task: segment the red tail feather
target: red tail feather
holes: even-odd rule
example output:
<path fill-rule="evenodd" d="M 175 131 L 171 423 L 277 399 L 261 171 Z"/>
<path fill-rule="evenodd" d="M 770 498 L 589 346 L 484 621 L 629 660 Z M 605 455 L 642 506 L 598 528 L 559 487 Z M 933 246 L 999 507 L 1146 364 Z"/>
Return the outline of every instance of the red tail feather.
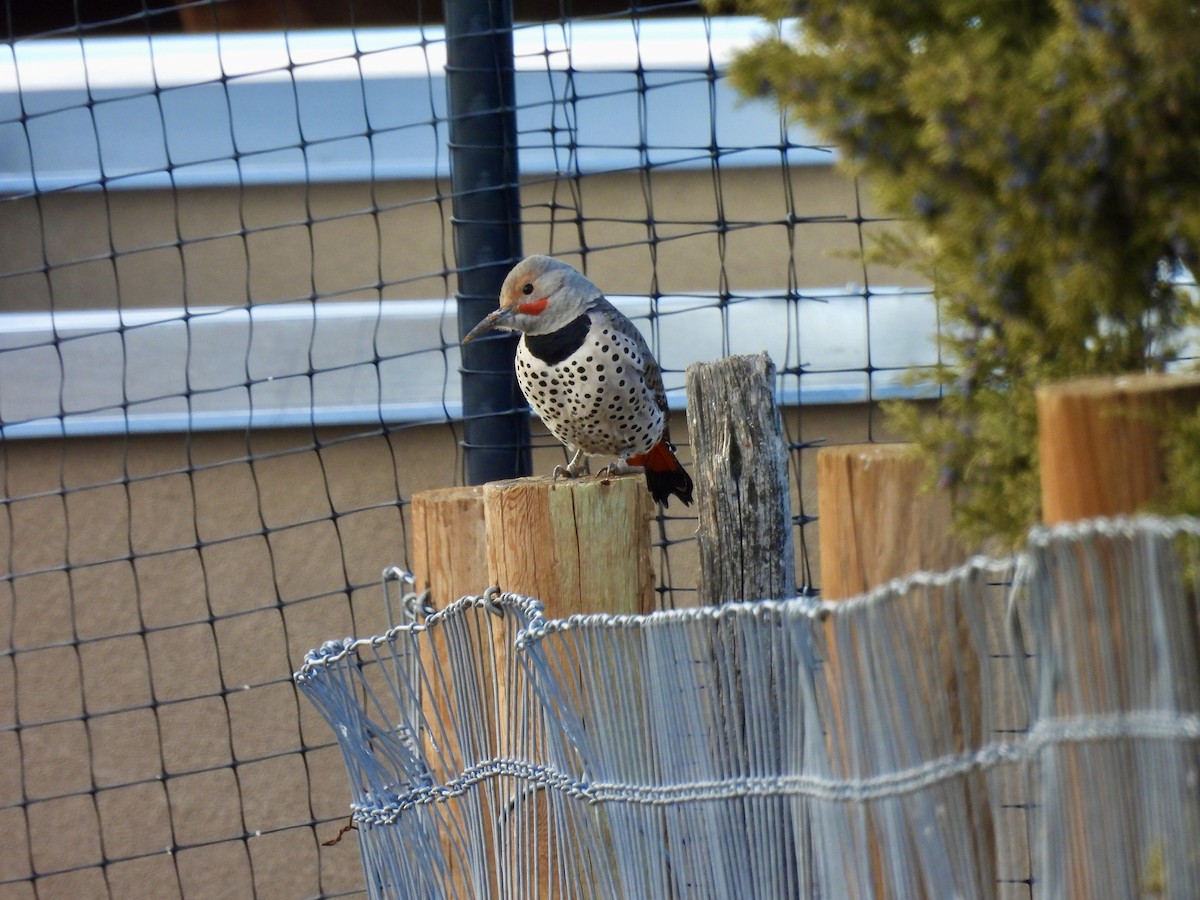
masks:
<path fill-rule="evenodd" d="M 679 497 L 686 507 L 693 501 L 693 484 L 691 478 L 676 457 L 671 446 L 663 440 L 650 449 L 647 453 L 628 457 L 628 461 L 631 465 L 643 467 L 648 488 L 654 500 L 667 506 L 672 495 Z"/>

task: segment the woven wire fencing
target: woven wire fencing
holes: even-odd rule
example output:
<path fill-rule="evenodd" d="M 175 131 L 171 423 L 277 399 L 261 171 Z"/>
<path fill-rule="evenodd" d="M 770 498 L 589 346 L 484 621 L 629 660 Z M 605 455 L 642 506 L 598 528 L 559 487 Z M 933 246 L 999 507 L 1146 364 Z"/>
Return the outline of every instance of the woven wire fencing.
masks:
<path fill-rule="evenodd" d="M 1200 521 L 1101 520 L 1034 532 L 1023 555 L 1009 560 L 978 559 L 946 573 L 921 573 L 847 602 L 766 601 L 629 616 L 596 615 L 547 620 L 539 601 L 510 594 L 468 598 L 367 641 L 329 643 L 310 654 L 296 680 L 338 733 L 353 787 L 353 809 L 372 896 L 559 897 L 957 897 L 1194 896 L 1200 888 L 1200 862 L 1193 851 L 1200 820 L 1200 632 Z M 497 637 L 517 651 L 495 659 L 486 650 Z"/>
<path fill-rule="evenodd" d="M 0 601 L 4 653 L 0 659 L 0 828 L 8 837 L 0 868 L 4 896 L 306 897 L 360 895 L 367 887 L 353 840 L 327 845 L 347 821 L 348 786 L 340 747 L 290 676 L 328 636 L 379 634 L 391 627 L 380 571 L 406 561 L 408 506 L 414 492 L 463 481 L 463 407 L 454 295 L 462 274 L 453 218 L 465 189 L 451 181 L 445 32 L 436 3 L 400 13 L 363 0 L 338 4 L 198 2 L 134 4 L 125 12 L 80 1 L 67 16 L 10 1 L 0 65 Z M 867 263 L 862 250 L 890 226 L 831 164 L 833 154 L 766 104 L 741 101 L 723 80 L 723 66 L 762 26 L 749 20 L 705 18 L 697 2 L 627 6 L 604 3 L 516 8 L 512 39 L 522 249 L 555 254 L 585 270 L 643 329 L 663 366 L 686 464 L 682 369 L 691 361 L 767 349 L 775 360 L 790 442 L 799 578 L 819 587 L 812 548 L 814 444 L 881 437 L 873 401 L 909 391 L 900 374 L 936 360 L 936 320 L 927 288 L 909 274 Z M 655 570 L 662 607 L 685 606 L 695 587 L 694 520 L 674 509 L 657 520 Z M 544 473 L 563 460 L 561 449 L 533 422 L 532 470 Z"/>

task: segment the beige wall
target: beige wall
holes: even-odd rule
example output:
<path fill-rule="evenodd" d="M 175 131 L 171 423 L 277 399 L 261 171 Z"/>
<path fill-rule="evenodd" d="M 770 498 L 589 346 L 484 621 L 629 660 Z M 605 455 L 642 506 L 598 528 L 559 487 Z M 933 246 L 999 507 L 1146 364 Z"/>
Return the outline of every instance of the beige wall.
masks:
<path fill-rule="evenodd" d="M 321 298 L 374 299 L 441 298 L 455 287 L 442 273 L 453 264 L 448 187 L 430 182 L 390 182 L 373 186 L 359 183 L 164 191 L 67 192 L 5 203 L 0 273 L 26 273 L 0 278 L 0 310 L 229 306 Z M 581 243 L 589 248 L 588 269 L 591 278 L 611 293 L 645 293 L 655 272 L 663 294 L 718 289 L 723 274 L 730 291 L 782 288 L 788 284 L 789 262 L 794 259 L 796 281 L 803 286 L 839 286 L 864 280 L 854 183 L 823 167 L 792 167 L 787 186 L 780 170 L 729 170 L 722 174 L 719 194 L 709 172 L 654 172 L 643 182 L 634 175 L 592 176 L 574 183 L 532 180 L 523 190 L 525 252 L 552 252 L 577 265 Z M 916 284 L 912 274 L 872 265 L 865 274 L 877 285 Z M 787 187 L 797 215 L 816 220 L 785 227 Z M 860 230 L 868 242 L 888 226 L 880 221 L 865 221 Z M 721 238 L 713 227 L 720 209 L 732 228 Z"/>
<path fill-rule="evenodd" d="M 383 566 L 406 562 L 406 503 L 416 491 L 458 482 L 461 464 L 455 429 L 445 424 L 406 428 L 163 435 L 0 443 L 4 503 L 0 511 L 0 558 L 10 571 L 0 583 L 0 614 L 12 652 L 0 659 L 0 832 L 10 836 L 0 864 L 0 896 L 31 897 L 31 873 L 76 869 L 38 881 L 38 897 L 153 896 L 290 898 L 347 890 L 362 882 L 355 840 L 323 849 L 347 811 L 345 776 L 329 730 L 289 683 L 305 652 L 329 638 L 377 633 L 385 627 L 378 581 Z M 5 204 L 0 272 L 29 272 L 0 280 L 0 310 L 262 304 L 311 296 L 421 298 L 452 292 L 448 202 L 430 184 L 396 183 L 177 192 L 70 193 Z M 822 221 L 785 228 L 785 186 L 778 170 L 725 171 L 717 193 L 709 172 L 594 177 L 572 184 L 530 183 L 525 191 L 525 251 L 554 251 L 577 263 L 580 233 L 568 212 L 548 204 L 579 203 L 591 277 L 613 293 L 648 291 L 655 272 L 661 292 L 781 288 L 793 253 L 800 285 L 825 286 L 863 281 L 854 185 L 827 169 L 794 168 L 789 177 L 796 212 Z M 855 406 L 789 409 L 786 418 L 791 438 L 835 443 L 881 437 L 876 410 Z M 695 586 L 694 545 L 685 541 L 654 560 L 679 588 Z M 815 513 L 812 451 L 793 457 L 795 501 Z M 563 457 L 540 429 L 534 469 L 546 472 Z M 765 223 L 716 235 L 717 202 L 730 223 Z M 872 269 L 874 284 L 914 283 L 901 273 Z M 687 539 L 695 525 L 672 521 L 668 537 Z M 686 443 L 686 424 L 678 415 L 672 433 Z M 806 545 L 815 567 L 815 528 Z M 98 870 L 102 858 L 129 860 Z M 646 244 L 652 215 L 657 243 Z"/>
<path fill-rule="evenodd" d="M 95 896 L 104 893 L 103 858 L 136 857 L 109 868 L 106 881 L 114 896 L 292 898 L 351 889 L 361 882 L 356 840 L 324 848 L 345 817 L 349 788 L 328 728 L 289 684 L 306 651 L 333 637 L 376 634 L 387 628 L 378 576 L 385 566 L 405 562 L 406 508 L 397 504 L 417 490 L 453 483 L 457 446 L 449 425 L 379 434 L 311 433 L 280 431 L 253 435 L 157 436 L 2 444 L 9 503 L 0 525 L 0 557 L 11 560 L 13 579 L 0 583 L 0 620 L 11 622 L 11 654 L 0 660 L 3 717 L 21 728 L 0 734 L 0 825 L 7 835 L 27 834 L 35 872 L 84 866 L 83 870 L 38 881 L 39 897 Z M 856 441 L 880 435 L 865 406 L 790 409 L 787 423 L 793 438 Z M 666 566 L 679 589 L 696 586 L 692 521 L 670 521 L 668 537 L 686 541 L 652 557 L 660 578 Z M 805 451 L 798 474 L 806 511 L 815 511 L 813 451 Z M 0 866 L 3 878 L 27 878 L 31 871 L 20 840 Z M 546 472 L 563 454 L 548 446 L 535 453 L 536 471 Z M 810 559 L 816 566 L 815 528 L 807 529 Z M 686 442 L 686 424 L 679 416 L 672 429 Z M 14 888 L 0 888 L 1 896 L 32 896 Z M 163 848 L 189 846 L 170 857 Z"/>

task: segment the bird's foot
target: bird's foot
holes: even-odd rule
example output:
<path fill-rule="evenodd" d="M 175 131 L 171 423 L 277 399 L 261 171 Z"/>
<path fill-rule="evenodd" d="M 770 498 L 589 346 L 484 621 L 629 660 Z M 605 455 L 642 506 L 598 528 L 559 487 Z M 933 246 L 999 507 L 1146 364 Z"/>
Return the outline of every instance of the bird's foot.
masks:
<path fill-rule="evenodd" d="M 586 454 L 581 450 L 575 450 L 566 466 L 556 466 L 552 475 L 556 479 L 561 477 L 569 479 L 576 478 L 588 471 L 588 464 Z"/>
<path fill-rule="evenodd" d="M 642 467 L 630 465 L 626 460 L 621 459 L 617 459 L 601 469 L 597 473 L 600 477 L 605 479 L 622 475 L 637 473 L 642 471 Z"/>

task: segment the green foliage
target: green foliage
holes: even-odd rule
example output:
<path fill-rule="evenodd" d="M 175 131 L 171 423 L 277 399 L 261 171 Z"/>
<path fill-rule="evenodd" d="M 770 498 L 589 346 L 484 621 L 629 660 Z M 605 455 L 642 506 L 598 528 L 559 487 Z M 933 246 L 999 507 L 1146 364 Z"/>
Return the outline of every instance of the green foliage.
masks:
<path fill-rule="evenodd" d="M 1171 514 L 1197 514 L 1200 509 L 1200 408 L 1193 415 L 1185 416 L 1167 425 L 1166 432 L 1166 454 L 1167 488 L 1164 494 L 1166 499 L 1164 512 Z"/>
<path fill-rule="evenodd" d="M 737 58 L 730 76 L 744 92 L 775 98 L 838 145 L 852 170 L 867 177 L 888 211 L 920 226 L 880 248 L 888 261 L 925 273 L 937 289 L 945 364 L 935 376 L 947 390 L 938 417 L 919 416 L 910 408 L 893 409 L 896 423 L 927 451 L 935 481 L 955 489 L 959 525 L 971 540 L 990 535 L 1016 540 L 1039 514 L 1034 388 L 1041 383 L 1075 376 L 1161 369 L 1172 357 L 1180 323 L 1195 302 L 1172 282 L 1181 264 L 1196 273 L 1200 235 L 1200 4 L 1183 0 L 1104 2 L 966 0 L 737 0 L 737 9 L 778 23 L 778 36 L 764 40 Z"/>

